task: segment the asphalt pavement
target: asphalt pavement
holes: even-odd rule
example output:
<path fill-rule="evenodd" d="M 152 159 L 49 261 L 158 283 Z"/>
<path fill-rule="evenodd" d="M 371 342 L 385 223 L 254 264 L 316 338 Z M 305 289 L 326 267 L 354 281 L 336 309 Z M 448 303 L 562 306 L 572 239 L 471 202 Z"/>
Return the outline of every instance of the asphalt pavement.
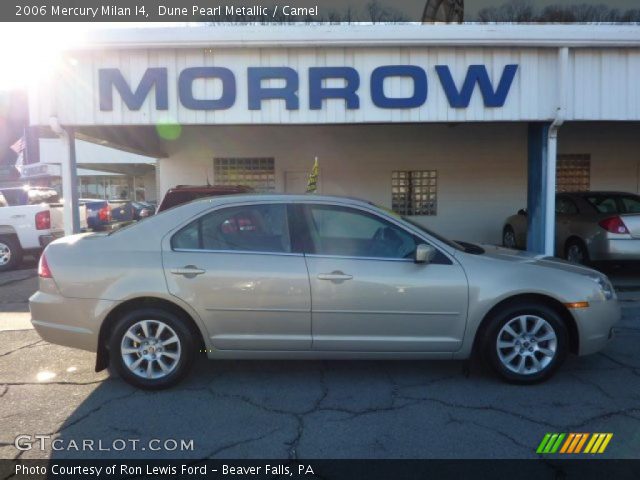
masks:
<path fill-rule="evenodd" d="M 547 432 L 613 432 L 613 437 L 602 458 L 636 458 L 640 457 L 640 276 L 620 275 L 620 294 L 624 309 L 624 321 L 618 326 L 616 337 L 604 352 L 588 357 L 570 357 L 558 374 L 546 383 L 534 386 L 507 385 L 478 365 L 455 361 L 293 361 L 198 361 L 192 375 L 175 389 L 159 392 L 138 391 L 106 372 L 94 373 L 94 354 L 42 342 L 28 322 L 28 298 L 38 285 L 33 263 L 18 271 L 0 274 L 0 425 L 0 458 L 280 458 L 536 458 L 535 449 Z M 29 450 L 18 450 L 13 443 L 22 434 L 21 447 L 32 446 Z M 44 448 L 35 440 L 35 435 L 44 435 Z M 86 441 L 93 441 L 93 450 L 81 446 Z"/>

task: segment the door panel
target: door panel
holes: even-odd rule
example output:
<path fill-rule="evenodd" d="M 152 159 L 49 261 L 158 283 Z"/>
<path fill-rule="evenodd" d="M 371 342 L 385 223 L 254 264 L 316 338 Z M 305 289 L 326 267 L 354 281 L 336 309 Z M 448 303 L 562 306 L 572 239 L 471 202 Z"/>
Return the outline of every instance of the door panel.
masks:
<path fill-rule="evenodd" d="M 466 276 L 460 266 L 440 251 L 429 264 L 417 264 L 413 261 L 417 244 L 425 242 L 394 223 L 369 211 L 343 206 L 308 205 L 303 212 L 309 231 L 309 242 L 306 259 L 311 284 L 313 348 L 319 350 L 387 352 L 453 352 L 460 348 L 464 334 L 467 314 L 468 290 Z"/>
<path fill-rule="evenodd" d="M 219 349 L 260 350 L 305 350 L 311 347 L 310 291 L 307 272 L 303 255 L 284 255 L 196 252 L 165 251 L 163 255 L 166 275 L 170 293 L 180 298 L 195 308 L 205 323 L 213 345 Z M 191 278 L 170 272 L 191 265 L 196 266 L 206 272 Z"/>
<path fill-rule="evenodd" d="M 466 324 L 468 291 L 466 277 L 458 264 L 436 264 L 422 265 L 409 261 L 362 259 L 353 259 L 307 256 L 313 303 L 312 321 L 313 331 L 313 348 L 319 350 L 371 351 L 390 352 L 412 351 L 431 352 L 452 352 L 460 349 Z M 324 280 L 318 277 L 331 272 L 339 272 L 353 278 L 346 280 Z"/>
<path fill-rule="evenodd" d="M 220 349 L 257 350 L 308 350 L 311 346 L 311 298 L 306 264 L 302 253 L 292 253 L 287 211 L 285 204 L 251 204 L 223 208 L 204 215 L 182 229 L 163 245 L 163 262 L 169 291 L 194 307 L 204 321 L 214 347 Z"/>

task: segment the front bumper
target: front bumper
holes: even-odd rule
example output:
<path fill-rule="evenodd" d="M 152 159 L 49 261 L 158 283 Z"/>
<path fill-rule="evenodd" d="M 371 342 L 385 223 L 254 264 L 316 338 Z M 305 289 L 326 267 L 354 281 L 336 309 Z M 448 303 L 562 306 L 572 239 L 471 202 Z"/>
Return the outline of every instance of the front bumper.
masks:
<path fill-rule="evenodd" d="M 102 320 L 113 305 L 112 301 L 89 299 L 66 298 L 58 294 L 38 291 L 30 298 L 29 303 L 31 314 L 31 321 L 35 329 L 42 339 L 51 343 L 91 351 L 97 351 L 99 331 Z"/>
<path fill-rule="evenodd" d="M 579 338 L 579 355 L 587 355 L 595 353 L 605 348 L 612 336 L 612 329 L 618 323 L 621 318 L 621 309 L 617 300 L 608 300 L 610 301 L 591 302 L 588 308 L 576 309 L 571 310 L 578 326 Z"/>

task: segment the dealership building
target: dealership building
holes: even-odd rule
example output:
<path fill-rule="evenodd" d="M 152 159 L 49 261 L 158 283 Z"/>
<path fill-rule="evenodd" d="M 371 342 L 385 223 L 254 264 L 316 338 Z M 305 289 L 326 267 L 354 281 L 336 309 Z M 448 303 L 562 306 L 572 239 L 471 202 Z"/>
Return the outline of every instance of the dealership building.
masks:
<path fill-rule="evenodd" d="M 499 244 L 505 218 L 525 206 L 529 213 L 529 248 L 550 253 L 553 242 L 554 191 L 559 190 L 616 190 L 639 193 L 640 176 L 640 27 L 615 25 L 462 25 L 414 25 L 218 26 L 99 31 L 64 56 L 60 69 L 31 89 L 29 102 L 32 131 L 44 137 L 60 133 L 72 161 L 74 136 L 156 159 L 157 198 L 177 184 L 245 184 L 264 191 L 303 193 L 315 158 L 319 159 L 319 193 L 361 197 L 404 214 L 453 239 Z"/>

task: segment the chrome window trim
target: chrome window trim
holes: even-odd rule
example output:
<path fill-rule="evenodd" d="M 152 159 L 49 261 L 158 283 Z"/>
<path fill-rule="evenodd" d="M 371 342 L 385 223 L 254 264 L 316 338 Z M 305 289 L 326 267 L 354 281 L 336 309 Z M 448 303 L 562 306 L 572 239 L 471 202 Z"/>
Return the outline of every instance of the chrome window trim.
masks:
<path fill-rule="evenodd" d="M 454 264 L 459 264 L 453 252 L 453 248 L 442 243 L 436 239 L 428 237 L 420 230 L 411 225 L 400 222 L 393 216 L 373 205 L 368 206 L 346 202 L 342 202 L 338 200 L 316 199 L 311 198 L 302 200 L 301 199 L 271 198 L 268 197 L 260 200 L 240 200 L 210 207 L 204 209 L 183 222 L 168 232 L 163 238 L 170 240 L 179 231 L 190 223 L 205 215 L 224 208 L 228 208 L 240 206 L 274 204 L 297 205 L 320 205 L 350 208 L 368 213 L 384 219 L 392 223 L 398 227 L 434 246 L 450 260 Z M 280 253 L 280 255 L 305 255 L 296 253 Z M 237 251 L 233 250 L 232 253 L 241 253 L 244 251 Z M 247 251 L 247 253 L 260 253 L 262 252 Z M 169 250 L 178 251 L 172 248 L 169 243 Z M 194 251 L 203 251 L 196 248 Z M 277 254 L 279 252 L 266 252 Z M 218 252 L 214 250 L 211 252 Z"/>
<path fill-rule="evenodd" d="M 372 261 L 370 260 L 378 261 L 397 262 L 416 263 L 413 259 L 396 258 L 386 257 L 379 257 L 357 256 L 336 255 L 318 254 L 305 254 L 305 257 L 314 258 L 330 258 L 335 259 L 358 260 L 365 260 Z"/>
<path fill-rule="evenodd" d="M 194 249 L 180 248 L 176 248 L 171 250 L 175 252 L 196 253 L 211 253 L 234 254 L 244 254 L 265 255 L 288 256 L 297 256 L 302 257 L 305 255 L 301 253 L 287 252 L 277 252 L 261 251 L 239 250 L 230 250 L 202 249 Z"/>

